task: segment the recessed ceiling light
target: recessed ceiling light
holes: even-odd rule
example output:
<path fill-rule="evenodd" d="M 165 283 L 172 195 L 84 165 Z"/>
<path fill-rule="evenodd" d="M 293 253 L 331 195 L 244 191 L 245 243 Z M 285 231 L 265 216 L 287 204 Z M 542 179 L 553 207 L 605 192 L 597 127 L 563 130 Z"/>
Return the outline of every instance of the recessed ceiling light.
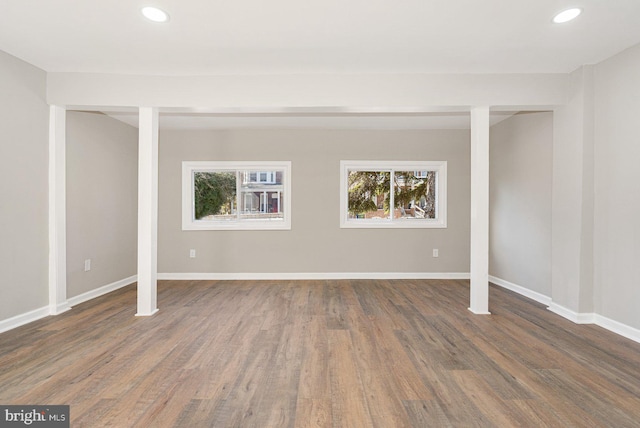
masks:
<path fill-rule="evenodd" d="M 559 13 L 553 18 L 553 22 L 556 23 L 563 23 L 568 22 L 574 19 L 581 14 L 582 10 L 579 8 L 572 8 L 563 11 Z"/>
<path fill-rule="evenodd" d="M 142 8 L 141 13 L 148 19 L 154 22 L 163 23 L 168 21 L 169 15 L 164 11 L 156 7 L 150 6 Z"/>

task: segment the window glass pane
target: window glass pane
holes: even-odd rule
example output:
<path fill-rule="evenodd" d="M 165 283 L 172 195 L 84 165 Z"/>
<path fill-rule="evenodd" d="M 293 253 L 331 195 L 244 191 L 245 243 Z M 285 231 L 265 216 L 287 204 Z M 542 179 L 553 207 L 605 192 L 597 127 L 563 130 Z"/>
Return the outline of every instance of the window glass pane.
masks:
<path fill-rule="evenodd" d="M 246 178 L 241 185 L 240 210 L 240 219 L 263 220 L 284 220 L 284 214 L 283 210 L 284 200 L 283 171 L 243 171 L 240 175 Z"/>
<path fill-rule="evenodd" d="M 291 230 L 291 186 L 290 177 L 291 161 L 248 162 L 210 161 L 182 161 L 182 230 Z"/>
<path fill-rule="evenodd" d="M 360 160 L 346 161 L 341 161 L 340 222 L 340 228 L 447 228 L 447 161 L 364 161 Z"/>
<path fill-rule="evenodd" d="M 391 172 L 387 171 L 360 171 L 350 170 L 348 173 L 348 219 L 390 219 L 390 194 L 389 196 Z"/>
<path fill-rule="evenodd" d="M 236 173 L 233 171 L 224 171 L 202 172 L 195 171 L 194 174 L 194 194 L 195 216 L 195 220 L 211 221 L 215 221 L 235 219 L 237 203 L 236 198 Z"/>
<path fill-rule="evenodd" d="M 434 171 L 395 171 L 394 176 L 394 218 L 399 219 L 436 219 L 436 177 L 437 173 Z"/>

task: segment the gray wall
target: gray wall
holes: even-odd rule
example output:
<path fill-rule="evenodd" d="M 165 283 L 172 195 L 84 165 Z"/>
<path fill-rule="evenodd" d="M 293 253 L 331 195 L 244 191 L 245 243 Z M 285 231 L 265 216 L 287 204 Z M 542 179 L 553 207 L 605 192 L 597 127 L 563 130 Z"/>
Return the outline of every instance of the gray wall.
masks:
<path fill-rule="evenodd" d="M 594 268 L 595 308 L 597 313 L 640 330 L 640 129 L 639 125 L 640 113 L 640 44 L 595 66 L 594 76 L 595 88 L 595 222 Z"/>
<path fill-rule="evenodd" d="M 490 258 L 489 271 L 491 275 L 550 297 L 551 293 L 551 208 L 553 129 L 553 114 L 549 112 L 517 114 L 491 128 L 490 154 Z"/>
<path fill-rule="evenodd" d="M 568 100 L 564 105 L 556 107 L 554 111 L 553 175 L 552 194 L 552 292 L 553 306 L 557 305 L 576 313 L 592 313 L 594 309 L 593 304 L 593 213 L 594 209 L 593 174 L 594 169 L 593 138 L 593 66 L 584 66 L 570 74 Z"/>
<path fill-rule="evenodd" d="M 350 131 L 328 130 L 248 130 L 239 131 L 161 131 L 159 153 L 159 239 L 158 270 L 162 273 L 297 273 L 384 272 L 469 272 L 470 172 L 469 131 Z M 181 231 L 181 164 L 182 160 L 292 160 L 292 231 Z M 339 163 L 340 159 L 373 160 L 448 160 L 448 229 L 365 230 L 339 229 Z M 197 258 L 189 259 L 189 249 L 197 249 Z M 432 258 L 432 248 L 439 248 L 440 258 Z"/>
<path fill-rule="evenodd" d="M 133 127 L 99 113 L 68 111 L 67 119 L 66 161 L 67 165 L 66 188 L 67 234 L 67 297 L 69 298 L 129 277 L 136 274 L 137 246 L 137 150 L 138 130 Z M 91 271 L 84 272 L 85 259 L 91 259 Z"/>
<path fill-rule="evenodd" d="M 49 118 L 48 107 L 45 101 L 46 73 L 41 70 L 0 51 L 0 321 L 48 305 L 48 122 Z"/>

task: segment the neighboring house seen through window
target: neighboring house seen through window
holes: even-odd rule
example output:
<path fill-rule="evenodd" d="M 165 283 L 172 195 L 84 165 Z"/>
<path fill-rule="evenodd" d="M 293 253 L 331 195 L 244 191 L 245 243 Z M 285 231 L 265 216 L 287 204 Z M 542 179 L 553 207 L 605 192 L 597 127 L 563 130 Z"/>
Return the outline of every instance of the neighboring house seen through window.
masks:
<path fill-rule="evenodd" d="M 207 161 L 203 162 L 185 161 L 183 165 L 183 205 L 182 216 L 183 230 L 274 229 L 290 229 L 290 174 L 291 162 L 221 162 Z"/>

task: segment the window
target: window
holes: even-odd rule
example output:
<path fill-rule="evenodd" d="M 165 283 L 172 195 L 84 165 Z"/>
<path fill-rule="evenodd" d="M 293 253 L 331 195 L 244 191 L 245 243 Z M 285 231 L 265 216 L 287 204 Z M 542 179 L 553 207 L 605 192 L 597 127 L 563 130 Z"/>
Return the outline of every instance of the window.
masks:
<path fill-rule="evenodd" d="M 341 161 L 341 187 L 340 191 L 341 227 L 346 228 L 446 228 L 446 197 L 447 161 Z"/>
<path fill-rule="evenodd" d="M 291 229 L 290 199 L 291 193 L 290 179 L 291 163 L 287 161 L 281 162 L 243 162 L 185 161 L 182 165 L 182 230 L 240 230 Z"/>

